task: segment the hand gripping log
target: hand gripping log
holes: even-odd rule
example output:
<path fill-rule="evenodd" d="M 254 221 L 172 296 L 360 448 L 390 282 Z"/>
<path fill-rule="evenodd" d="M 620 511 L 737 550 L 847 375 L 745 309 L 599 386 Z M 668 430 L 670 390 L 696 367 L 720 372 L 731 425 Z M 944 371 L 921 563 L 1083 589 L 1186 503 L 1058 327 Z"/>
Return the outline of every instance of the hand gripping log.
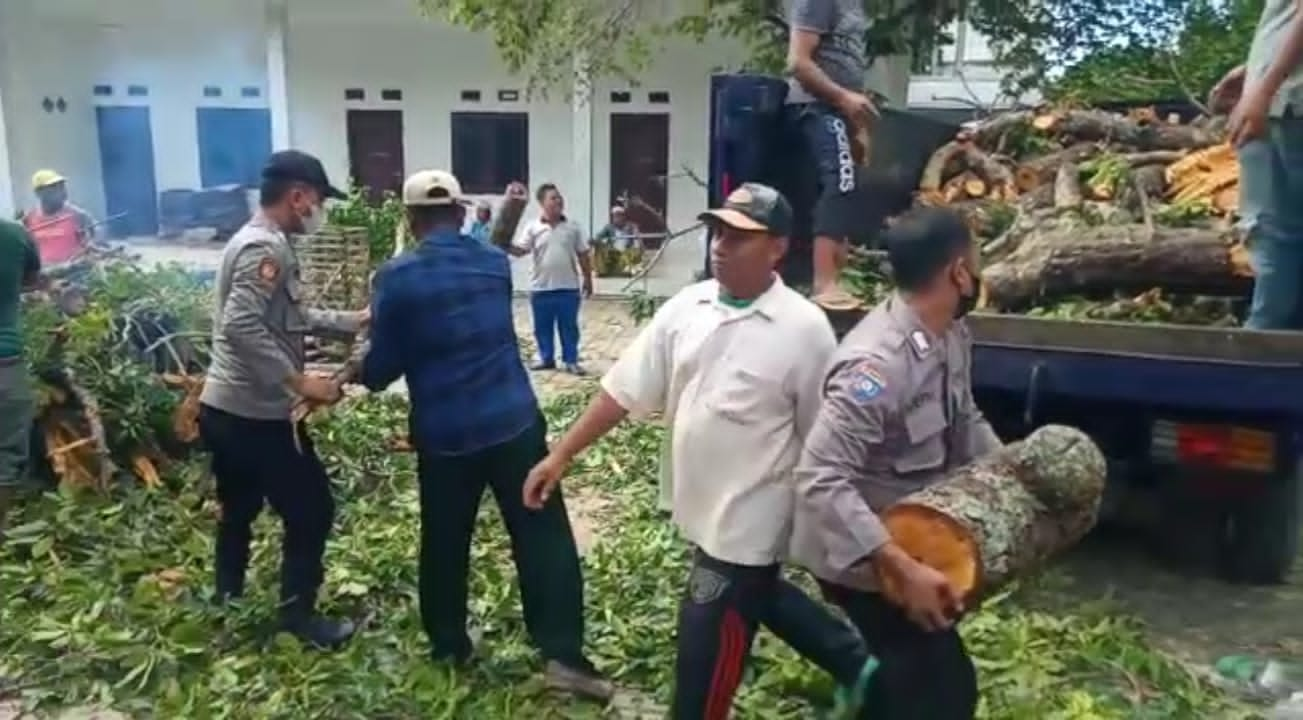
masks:
<path fill-rule="evenodd" d="M 1068 426 L 1048 425 L 950 474 L 946 479 L 900 500 L 882 513 L 883 520 L 895 543 L 913 557 L 945 574 L 966 602 L 974 602 L 1040 567 L 1051 557 L 1073 546 L 1093 527 L 1097 519 L 1106 477 L 1106 463 L 1103 454 L 1086 434 Z M 882 578 L 888 597 L 895 593 L 889 578 Z"/>

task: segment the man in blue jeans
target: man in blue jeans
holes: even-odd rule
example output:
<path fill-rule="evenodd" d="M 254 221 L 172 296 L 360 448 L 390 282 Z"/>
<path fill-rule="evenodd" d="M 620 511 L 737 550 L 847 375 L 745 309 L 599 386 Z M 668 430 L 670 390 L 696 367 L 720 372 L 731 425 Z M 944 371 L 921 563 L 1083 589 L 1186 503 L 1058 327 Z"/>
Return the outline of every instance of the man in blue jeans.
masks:
<path fill-rule="evenodd" d="M 1245 326 L 1258 329 L 1303 329 L 1303 182 L 1303 61 L 1303 17 L 1296 0 L 1266 0 L 1246 63 L 1230 71 L 1212 90 L 1210 102 L 1215 111 L 1232 109 L 1228 129 L 1231 141 L 1238 149 L 1240 166 L 1240 222 L 1250 241 L 1256 277 L 1252 306 Z"/>
<path fill-rule="evenodd" d="M 562 361 L 565 371 L 575 375 L 585 375 L 578 358 L 579 334 L 579 313 L 581 296 L 591 296 L 593 287 L 590 245 L 581 228 L 563 215 L 564 200 L 555 184 L 545 183 L 538 188 L 536 196 L 541 208 L 541 217 L 527 226 L 508 251 L 515 256 L 531 254 L 531 306 L 538 357 L 534 370 L 556 370 L 555 337 L 560 336 Z"/>

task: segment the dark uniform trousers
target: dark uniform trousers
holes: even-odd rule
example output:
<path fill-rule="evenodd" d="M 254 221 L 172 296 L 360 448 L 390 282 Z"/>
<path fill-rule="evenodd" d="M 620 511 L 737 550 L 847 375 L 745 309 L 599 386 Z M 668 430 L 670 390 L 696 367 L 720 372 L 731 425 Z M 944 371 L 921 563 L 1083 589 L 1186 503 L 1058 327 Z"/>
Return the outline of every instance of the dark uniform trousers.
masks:
<path fill-rule="evenodd" d="M 333 521 L 335 508 L 328 475 L 302 422 L 296 428 L 287 420 L 264 420 L 241 417 L 204 405 L 200 409 L 199 424 L 202 440 L 211 453 L 211 465 L 221 510 L 216 543 L 218 596 L 235 597 L 243 592 L 253 524 L 266 502 L 281 517 L 284 527 L 281 573 L 281 598 L 283 613 L 311 613 L 324 575 L 322 558 Z"/>
<path fill-rule="evenodd" d="M 547 454 L 545 422 L 542 418 L 516 438 L 466 455 L 440 455 L 418 451 L 421 514 L 420 603 L 422 618 L 436 660 L 465 661 L 473 650 L 466 628 L 470 548 L 480 503 L 486 485 L 494 495 L 510 538 L 512 558 L 517 570 L 526 627 L 535 646 L 545 658 L 578 668 L 587 666 L 582 653 L 584 631 L 583 588 L 580 561 L 560 489 L 553 492 L 540 511 L 530 510 L 523 505 L 523 484 L 530 469 Z"/>
<path fill-rule="evenodd" d="M 724 720 L 728 717 L 757 628 L 761 623 L 797 652 L 833 676 L 843 686 L 853 685 L 867 658 L 866 649 L 854 630 L 793 584 L 782 579 L 779 565 L 755 566 L 736 565 L 711 557 L 699 549 L 695 551 L 687 588 L 680 605 L 677 634 L 676 683 L 671 717 L 675 720 Z"/>
<path fill-rule="evenodd" d="M 956 628 L 930 633 L 913 623 L 902 610 L 888 601 L 881 595 L 821 581 L 821 586 L 827 599 L 841 607 L 860 633 L 880 664 L 869 684 L 864 706 L 864 715 L 879 720 L 972 720 L 979 702 L 975 667 Z"/>

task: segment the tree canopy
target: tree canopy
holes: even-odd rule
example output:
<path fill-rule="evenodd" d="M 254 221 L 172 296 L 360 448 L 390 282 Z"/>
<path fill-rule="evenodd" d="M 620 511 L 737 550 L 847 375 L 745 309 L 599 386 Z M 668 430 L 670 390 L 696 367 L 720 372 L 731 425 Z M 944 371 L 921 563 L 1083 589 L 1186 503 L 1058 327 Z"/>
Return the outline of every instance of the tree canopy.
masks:
<path fill-rule="evenodd" d="M 870 58 L 931 51 L 953 41 L 946 31 L 961 14 L 995 52 L 1012 94 L 1049 86 L 1093 100 L 1113 92 L 1129 97 L 1174 95 L 1185 84 L 1200 95 L 1208 82 L 1242 58 L 1263 0 L 905 0 L 863 0 L 871 25 L 867 40 Z M 774 73 L 782 68 L 787 32 L 784 0 L 561 0 L 417 0 L 427 13 L 456 25 L 489 34 L 511 71 L 525 78 L 533 90 L 569 89 L 578 69 L 588 77 L 618 77 L 635 80 L 668 38 L 729 38 L 747 49 L 747 61 L 739 69 Z"/>

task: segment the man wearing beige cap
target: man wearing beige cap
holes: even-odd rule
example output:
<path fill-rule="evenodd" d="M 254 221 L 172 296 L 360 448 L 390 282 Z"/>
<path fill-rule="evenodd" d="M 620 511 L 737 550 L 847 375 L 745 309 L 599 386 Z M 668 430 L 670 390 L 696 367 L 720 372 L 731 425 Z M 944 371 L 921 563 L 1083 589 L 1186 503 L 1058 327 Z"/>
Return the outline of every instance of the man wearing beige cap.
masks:
<path fill-rule="evenodd" d="M 420 600 L 422 618 L 436 660 L 461 664 L 470 660 L 473 648 L 466 627 L 470 543 L 484 487 L 491 489 L 511 538 L 527 630 L 546 661 L 547 686 L 604 701 L 613 693 L 583 654 L 583 583 L 576 545 L 563 501 L 557 494 L 538 511 L 527 510 L 522 501 L 524 481 L 531 467 L 547 455 L 546 426 L 521 358 L 512 317 L 511 271 L 504 251 L 461 233 L 467 205 L 456 177 L 444 171 L 421 171 L 406 180 L 402 195 L 415 247 L 385 264 L 377 273 L 372 304 L 370 347 L 362 365 L 361 380 L 371 390 L 381 390 L 405 376 L 411 403 L 411 441 L 417 455 L 421 505 Z"/>

